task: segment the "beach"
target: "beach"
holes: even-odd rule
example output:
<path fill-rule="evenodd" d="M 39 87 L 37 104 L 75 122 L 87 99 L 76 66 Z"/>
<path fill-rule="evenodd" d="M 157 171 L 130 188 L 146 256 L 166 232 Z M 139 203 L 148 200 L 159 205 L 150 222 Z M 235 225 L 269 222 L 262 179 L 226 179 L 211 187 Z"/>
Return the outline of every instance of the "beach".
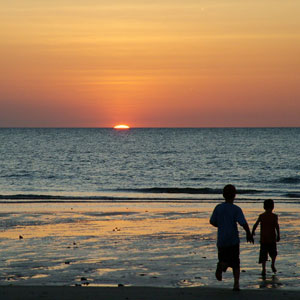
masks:
<path fill-rule="evenodd" d="M 216 281 L 214 275 L 217 260 L 216 241 L 216 229 L 209 224 L 209 217 L 216 203 L 121 203 L 107 202 L 103 203 L 46 203 L 1 204 L 0 261 L 1 286 L 61 286 L 96 287 L 116 287 L 120 285 L 127 287 L 141 287 L 184 288 L 205 287 L 230 290 L 232 286 L 232 273 L 229 269 L 224 275 L 222 282 Z M 241 245 L 241 288 L 253 290 L 268 289 L 286 290 L 293 289 L 300 290 L 299 255 L 299 208 L 294 204 L 277 204 L 274 213 L 278 213 L 281 230 L 281 240 L 278 246 L 277 274 L 273 274 L 268 263 L 266 279 L 261 277 L 261 266 L 257 263 L 259 250 L 258 235 L 254 245 L 246 244 L 244 231 L 240 227 Z M 259 203 L 240 203 L 236 202 L 243 210 L 251 227 L 262 209 Z"/>

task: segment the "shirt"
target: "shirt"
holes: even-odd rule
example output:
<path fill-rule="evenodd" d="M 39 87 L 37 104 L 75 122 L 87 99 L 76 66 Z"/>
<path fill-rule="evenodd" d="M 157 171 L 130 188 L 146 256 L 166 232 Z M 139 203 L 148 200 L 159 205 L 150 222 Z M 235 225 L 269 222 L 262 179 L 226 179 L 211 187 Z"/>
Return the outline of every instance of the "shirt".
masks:
<path fill-rule="evenodd" d="M 242 226 L 247 223 L 241 208 L 235 204 L 224 202 L 224 203 L 217 205 L 214 210 L 209 221 L 214 224 L 218 226 L 218 230 L 217 247 L 227 247 L 236 245 L 240 243 L 239 236 L 238 228 L 237 227 L 237 222 Z"/>
<path fill-rule="evenodd" d="M 261 228 L 260 235 L 261 238 L 260 239 L 261 243 L 275 243 L 276 241 L 276 234 L 275 229 L 278 223 L 278 217 L 276 214 L 272 213 L 266 213 L 266 212 L 260 215 L 259 214 L 259 219 Z"/>

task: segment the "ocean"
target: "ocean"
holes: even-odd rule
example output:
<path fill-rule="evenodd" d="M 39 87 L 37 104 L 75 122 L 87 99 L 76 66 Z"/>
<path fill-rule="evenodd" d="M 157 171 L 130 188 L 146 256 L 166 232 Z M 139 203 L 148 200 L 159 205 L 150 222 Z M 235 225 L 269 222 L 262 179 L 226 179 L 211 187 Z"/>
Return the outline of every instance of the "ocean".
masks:
<path fill-rule="evenodd" d="M 107 200 L 114 201 L 143 200 L 162 201 L 169 200 L 214 201 L 220 199 L 223 186 L 229 182 L 237 186 L 240 201 L 256 201 L 268 198 L 272 198 L 282 202 L 300 202 L 300 128 L 230 128 L 218 129 L 178 128 L 132 129 L 124 131 L 98 128 L 88 129 L 7 129 L 1 128 L 0 133 L 1 148 L 0 201 L 36 200 L 51 201 L 59 200 L 70 201 L 100 201 Z"/>
<path fill-rule="evenodd" d="M 277 274 L 272 274 L 268 263 L 266 279 L 260 276 L 261 267 L 258 263 L 259 242 L 259 229 L 255 245 L 246 244 L 244 231 L 240 227 L 241 249 L 241 288 L 277 288 L 300 289 L 300 246 L 300 128 L 226 128 L 222 129 L 174 128 L 150 129 L 134 128 L 124 131 L 109 129 L 37 129 L 1 128 L 0 133 L 1 172 L 0 177 L 0 285 L 32 285 L 129 286 L 151 286 L 174 287 L 209 286 L 232 288 L 232 271 L 225 273 L 223 282 L 216 281 L 214 275 L 217 260 L 216 243 L 216 229 L 209 224 L 209 218 L 215 206 L 222 201 L 222 189 L 225 184 L 234 184 L 238 192 L 235 203 L 242 208 L 251 228 L 262 210 L 263 199 L 275 199 L 275 212 L 279 217 L 281 240 L 278 244 Z"/>

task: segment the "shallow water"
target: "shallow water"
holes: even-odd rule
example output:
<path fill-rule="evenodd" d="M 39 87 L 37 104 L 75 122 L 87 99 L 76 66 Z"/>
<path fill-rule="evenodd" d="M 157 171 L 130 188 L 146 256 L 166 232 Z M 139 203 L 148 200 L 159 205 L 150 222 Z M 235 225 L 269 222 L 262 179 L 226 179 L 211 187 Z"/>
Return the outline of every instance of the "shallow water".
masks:
<path fill-rule="evenodd" d="M 1 204 L 0 227 L 0 284 L 36 285 L 63 285 L 116 286 L 120 284 L 138 286 L 155 286 L 172 287 L 205 286 L 232 287 L 232 274 L 230 270 L 224 276 L 223 282 L 217 282 L 214 277 L 216 262 L 216 229 L 207 223 L 215 204 L 206 203 L 61 203 Z M 276 207 L 281 228 L 281 240 L 278 246 L 277 276 L 275 276 L 269 271 L 265 280 L 260 277 L 260 265 L 257 264 L 259 247 L 257 234 L 255 246 L 246 243 L 244 234 L 241 228 L 241 287 L 246 288 L 300 288 L 299 256 L 300 248 L 300 210 L 297 205 L 278 203 Z M 239 203 L 251 227 L 262 210 L 261 204 Z"/>

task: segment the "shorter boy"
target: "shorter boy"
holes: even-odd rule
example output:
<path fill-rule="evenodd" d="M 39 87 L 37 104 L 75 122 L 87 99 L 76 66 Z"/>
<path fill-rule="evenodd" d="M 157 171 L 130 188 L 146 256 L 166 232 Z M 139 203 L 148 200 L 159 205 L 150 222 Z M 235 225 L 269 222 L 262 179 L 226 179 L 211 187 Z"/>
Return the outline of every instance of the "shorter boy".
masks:
<path fill-rule="evenodd" d="M 277 247 L 276 242 L 280 242 L 280 231 L 278 221 L 278 216 L 272 212 L 274 208 L 274 201 L 270 199 L 264 201 L 264 205 L 265 213 L 260 214 L 256 222 L 253 227 L 252 231 L 252 235 L 255 236 L 255 230 L 260 222 L 260 250 L 259 261 L 262 265 L 262 276 L 266 276 L 266 262 L 268 259 L 268 254 L 272 260 L 271 267 L 272 271 L 276 274 L 275 262 L 277 255 Z"/>

